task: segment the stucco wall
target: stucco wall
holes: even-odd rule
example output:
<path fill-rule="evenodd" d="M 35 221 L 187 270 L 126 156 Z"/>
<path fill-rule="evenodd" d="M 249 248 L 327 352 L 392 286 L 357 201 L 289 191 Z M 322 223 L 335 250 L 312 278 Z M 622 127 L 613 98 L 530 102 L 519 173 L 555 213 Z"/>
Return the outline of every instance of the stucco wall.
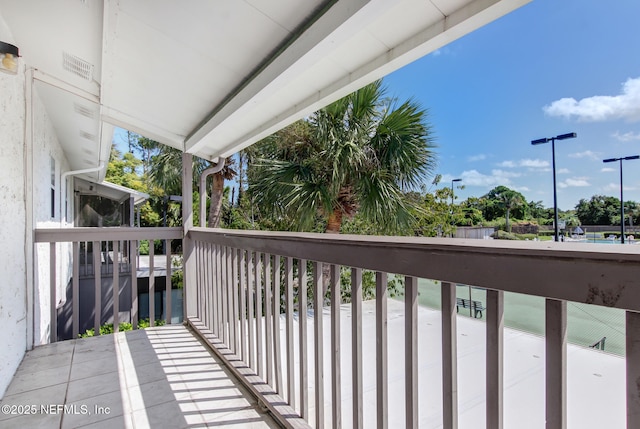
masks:
<path fill-rule="evenodd" d="M 61 206 L 61 174 L 69 170 L 69 166 L 64 153 L 57 139 L 55 132 L 45 108 L 38 96 L 37 91 L 34 87 L 32 108 L 33 122 L 33 177 L 34 199 L 33 204 L 35 228 L 56 228 L 61 226 L 61 221 L 64 217 L 60 212 L 64 210 L 64 205 Z M 49 342 L 50 334 L 50 293 L 49 244 L 37 244 L 34 259 L 34 280 L 36 293 L 34 295 L 34 345 L 45 344 Z M 71 248 L 69 244 L 58 242 L 56 255 L 57 293 L 56 305 L 65 298 L 66 285 L 70 279 L 71 269 L 70 265 Z M 51 158 L 55 159 L 55 199 L 54 218 L 51 217 Z"/>
<path fill-rule="evenodd" d="M 24 73 L 20 72 L 16 76 L 0 72 L 0 229 L 1 235 L 0 256 L 0 338 L 0 396 L 3 394 L 22 358 L 26 348 L 27 312 L 25 246 L 25 223 L 24 146 L 25 116 L 24 85 L 25 81 Z M 0 40 L 11 43 L 12 39 L 5 22 L 0 15 Z"/>
<path fill-rule="evenodd" d="M 45 244 L 36 246 L 34 256 L 33 283 L 28 284 L 27 257 L 34 248 L 27 233 L 30 223 L 27 216 L 28 196 L 33 193 L 33 228 L 61 227 L 61 174 L 70 168 L 45 109 L 34 88 L 30 104 L 27 99 L 25 65 L 21 59 L 18 75 L 11 75 L 0 72 L 0 225 L 2 244 L 0 248 L 0 358 L 0 397 L 2 397 L 26 350 L 32 346 L 49 342 L 50 322 L 49 275 L 49 246 Z M 59 244 L 57 254 L 58 296 L 63 298 L 70 273 L 70 245 Z M 55 216 L 51 218 L 51 158 L 55 159 L 55 177 L 56 201 Z M 0 40 L 12 43 L 11 33 L 0 14 Z M 32 182 L 25 181 L 28 169 L 27 159 L 32 162 Z M 25 138 L 27 130 L 32 137 L 31 151 L 27 149 Z M 32 114 L 31 128 L 27 127 L 27 108 Z M 33 329 L 33 345 L 30 340 L 30 334 Z"/>

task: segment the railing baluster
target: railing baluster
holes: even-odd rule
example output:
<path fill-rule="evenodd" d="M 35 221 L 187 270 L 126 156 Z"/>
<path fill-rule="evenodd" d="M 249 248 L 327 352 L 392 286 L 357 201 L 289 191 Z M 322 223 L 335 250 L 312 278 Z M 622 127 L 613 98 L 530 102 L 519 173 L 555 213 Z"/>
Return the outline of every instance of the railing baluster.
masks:
<path fill-rule="evenodd" d="M 235 342 L 235 330 L 233 325 L 234 319 L 234 309 L 233 284 L 234 278 L 232 248 L 228 247 L 226 249 L 226 266 L 227 270 L 226 275 L 227 303 L 227 316 L 228 338 L 228 347 L 233 353 Z"/>
<path fill-rule="evenodd" d="M 298 273 L 299 283 L 298 290 L 299 312 L 299 336 L 300 358 L 300 416 L 307 421 L 309 416 L 308 391 L 308 361 L 307 338 L 307 317 L 308 313 L 307 308 L 307 260 L 298 260 Z"/>
<path fill-rule="evenodd" d="M 238 324 L 239 316 L 239 305 L 238 282 L 238 250 L 233 247 L 231 260 L 232 266 L 232 277 L 231 288 L 232 298 L 231 303 L 233 311 L 232 312 L 233 341 L 232 351 L 237 355 L 239 354 L 239 328 Z"/>
<path fill-rule="evenodd" d="M 171 279 L 172 275 L 172 263 L 171 244 L 171 240 L 167 239 L 165 242 L 166 252 L 166 266 L 165 285 L 166 307 L 165 320 L 167 325 L 171 324 L 172 314 L 172 283 Z"/>
<path fill-rule="evenodd" d="M 265 295 L 264 302 L 265 300 L 265 335 L 266 357 L 266 382 L 273 387 L 274 385 L 273 372 L 273 351 L 272 312 L 271 279 L 271 255 L 265 253 L 264 257 L 265 259 L 264 263 Z"/>
<path fill-rule="evenodd" d="M 640 386 L 638 382 L 640 379 L 640 313 L 626 311 L 625 323 L 626 325 L 626 394 L 627 416 L 627 429 L 635 429 L 640 427 Z"/>
<path fill-rule="evenodd" d="M 247 355 L 247 343 L 246 308 L 246 285 L 247 281 L 246 274 L 246 258 L 244 249 L 239 249 L 240 254 L 239 257 L 240 283 L 239 299 L 240 301 L 240 329 L 241 351 L 241 357 L 243 361 L 248 362 Z"/>
<path fill-rule="evenodd" d="M 352 312 L 352 371 L 353 407 L 353 428 L 363 428 L 363 378 L 362 365 L 363 361 L 362 350 L 362 270 L 358 268 L 351 268 L 351 288 L 352 292 L 351 296 Z M 340 290 L 339 275 L 336 283 L 332 285 L 339 294 Z"/>
<path fill-rule="evenodd" d="M 222 333 L 222 340 L 223 344 L 228 344 L 227 325 L 228 320 L 227 315 L 228 310 L 227 289 L 228 282 L 227 275 L 227 250 L 226 246 L 220 246 L 220 256 L 221 278 L 221 285 L 220 289 L 222 293 L 221 296 L 222 299 L 221 304 L 222 309 L 221 313 L 222 317 L 221 329 Z"/>
<path fill-rule="evenodd" d="M 280 342 L 280 314 L 281 284 L 280 273 L 281 257 L 277 255 L 274 255 L 273 267 L 272 269 L 273 283 L 272 281 L 273 291 L 272 295 L 273 299 L 273 330 L 274 340 L 273 344 L 274 352 L 275 380 L 275 389 L 278 394 L 282 394 L 282 362 Z"/>
<path fill-rule="evenodd" d="M 256 294 L 256 329 L 257 373 L 260 378 L 264 379 L 264 362 L 262 330 L 263 306 L 262 290 L 263 290 L 261 261 L 262 255 L 260 252 L 256 252 L 254 270 Z"/>
<path fill-rule="evenodd" d="M 151 239 L 149 241 L 149 275 L 148 279 L 149 283 L 149 326 L 155 326 L 155 278 L 154 274 L 155 240 Z M 197 259 L 197 250 L 196 252 L 196 261 Z M 114 262 L 114 266 L 116 266 L 115 261 Z M 114 272 L 116 271 L 114 268 Z"/>
<path fill-rule="evenodd" d="M 566 301 L 546 299 L 545 318 L 546 362 L 545 368 L 546 380 L 546 429 L 566 429 L 566 414 L 566 344 L 567 322 L 567 305 Z"/>
<path fill-rule="evenodd" d="M 504 342 L 503 338 L 504 326 L 504 291 L 487 290 L 486 345 L 486 420 L 487 428 L 503 429 L 503 350 Z"/>
<path fill-rule="evenodd" d="M 102 314 L 102 279 L 100 267 L 100 253 L 96 250 L 99 249 L 101 244 L 97 241 L 92 241 L 92 247 L 94 283 L 94 336 L 100 336 L 100 330 Z"/>
<path fill-rule="evenodd" d="M 340 282 L 340 266 L 331 264 L 330 269 L 330 279 L 331 297 L 331 360 L 332 412 L 332 424 L 334 428 L 340 428 L 342 424 L 341 417 L 342 417 L 341 402 L 341 369 L 340 336 L 340 306 L 342 301 L 341 297 Z M 354 348 L 352 358 L 357 360 L 357 352 Z M 354 419 L 357 414 L 357 409 L 353 410 Z M 321 299 L 324 300 L 324 292 Z M 323 265 L 319 264 L 322 270 Z"/>
<path fill-rule="evenodd" d="M 79 242 L 73 242 L 72 249 L 73 253 L 72 258 L 73 258 L 72 267 L 73 272 L 72 287 L 72 332 L 73 338 L 77 338 L 79 333 Z"/>
<path fill-rule="evenodd" d="M 285 257 L 285 273 L 286 325 L 286 352 L 287 374 L 287 402 L 291 407 L 295 409 L 295 373 L 294 362 L 295 358 L 294 354 L 293 323 L 293 257 Z"/>
<path fill-rule="evenodd" d="M 53 343 L 57 341 L 57 299 L 56 295 L 57 287 L 57 272 L 56 249 L 56 243 L 54 242 L 49 243 L 50 261 L 49 260 L 50 268 L 50 289 L 49 293 L 50 303 L 50 342 Z"/>
<path fill-rule="evenodd" d="M 376 272 L 376 354 L 377 358 L 376 363 L 376 385 L 377 407 L 377 429 L 388 429 L 388 347 L 387 302 L 387 291 L 388 273 Z"/>
<path fill-rule="evenodd" d="M 119 332 L 119 321 L 120 323 L 119 314 L 119 292 L 120 288 L 119 279 L 119 262 L 120 242 L 116 240 L 113 243 L 113 306 L 113 320 L 114 332 Z"/>
<path fill-rule="evenodd" d="M 216 315 L 214 319 L 215 321 L 215 333 L 219 339 L 221 338 L 222 322 L 222 276 L 221 255 L 221 247 L 216 244 L 213 249 L 214 255 L 213 253 L 215 273 L 214 295 L 216 299 Z"/>
<path fill-rule="evenodd" d="M 131 279 L 131 310 L 130 315 L 133 329 L 138 329 L 139 306 L 138 305 L 138 286 L 137 279 L 138 261 L 139 241 L 131 241 L 132 248 L 136 255 L 130 256 L 131 271 L 130 275 Z"/>
<path fill-rule="evenodd" d="M 314 324 L 315 336 L 314 340 L 315 366 L 315 398 L 316 428 L 324 428 L 324 382 L 323 359 L 323 288 L 322 263 L 315 261 L 313 262 L 314 312 Z"/>
<path fill-rule="evenodd" d="M 456 308 L 456 285 L 445 281 L 441 282 L 442 351 L 443 373 L 443 427 L 454 429 L 458 427 L 457 374 L 457 356 L 456 319 L 457 315 Z"/>
<path fill-rule="evenodd" d="M 418 415 L 418 338 L 417 332 L 418 320 L 417 309 L 418 311 L 417 296 L 417 278 L 406 275 L 405 280 L 405 394 L 406 428 L 417 428 L 419 420 Z"/>
<path fill-rule="evenodd" d="M 254 291 L 255 278 L 254 275 L 254 263 L 255 253 L 249 251 L 247 254 L 247 299 L 248 325 L 249 347 L 248 351 L 249 355 L 248 364 L 250 368 L 256 370 L 255 353 L 255 330 Z M 254 281 L 251 280 L 253 276 Z"/>
<path fill-rule="evenodd" d="M 212 333 L 217 336 L 218 334 L 216 324 L 217 310 L 217 275 L 215 253 L 216 245 L 207 241 L 206 246 L 206 253 L 207 265 L 210 275 L 211 301 L 211 313 L 209 322 Z"/>

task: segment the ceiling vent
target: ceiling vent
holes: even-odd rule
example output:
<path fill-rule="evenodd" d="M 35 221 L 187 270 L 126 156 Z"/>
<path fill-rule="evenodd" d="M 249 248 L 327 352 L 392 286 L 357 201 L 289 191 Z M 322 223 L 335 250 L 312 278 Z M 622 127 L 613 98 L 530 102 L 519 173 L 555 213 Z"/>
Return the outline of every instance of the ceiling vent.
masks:
<path fill-rule="evenodd" d="M 74 103 L 74 108 L 75 112 L 81 115 L 91 119 L 94 119 L 95 115 L 95 111 L 93 108 L 84 106 L 77 103 Z"/>
<path fill-rule="evenodd" d="M 96 140 L 96 136 L 90 133 L 80 130 L 79 133 L 80 136 L 84 138 L 89 140 L 94 141 Z"/>
<path fill-rule="evenodd" d="M 79 58 L 79 57 L 73 55 L 65 52 L 63 52 L 63 68 L 68 71 L 85 80 L 89 81 L 93 81 L 93 70 L 94 66 L 88 62 Z"/>

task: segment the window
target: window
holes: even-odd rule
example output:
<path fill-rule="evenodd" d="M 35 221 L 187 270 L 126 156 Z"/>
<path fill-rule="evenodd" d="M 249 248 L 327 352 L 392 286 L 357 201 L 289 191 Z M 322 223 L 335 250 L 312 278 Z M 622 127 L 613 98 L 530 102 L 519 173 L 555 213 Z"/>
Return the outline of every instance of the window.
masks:
<path fill-rule="evenodd" d="M 52 156 L 50 159 L 51 171 L 51 189 L 50 194 L 51 192 L 50 205 L 51 203 L 50 211 L 50 215 L 53 220 L 55 217 L 55 209 L 56 203 L 55 199 L 56 191 L 56 165 L 55 160 Z"/>

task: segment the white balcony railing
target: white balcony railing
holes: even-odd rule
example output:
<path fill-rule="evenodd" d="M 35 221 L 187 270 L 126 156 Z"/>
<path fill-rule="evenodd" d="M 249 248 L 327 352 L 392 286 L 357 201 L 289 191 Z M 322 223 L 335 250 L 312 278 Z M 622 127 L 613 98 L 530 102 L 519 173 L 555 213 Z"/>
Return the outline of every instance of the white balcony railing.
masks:
<path fill-rule="evenodd" d="M 197 330 L 274 413 L 310 421 L 316 428 L 348 426 L 363 427 L 362 269 L 376 271 L 376 344 L 375 348 L 376 410 L 377 428 L 388 428 L 389 405 L 388 388 L 387 273 L 401 274 L 404 279 L 404 375 L 406 428 L 418 427 L 418 335 L 417 278 L 440 279 L 442 291 L 442 345 L 430 350 L 442 354 L 442 427 L 455 429 L 458 420 L 457 339 L 455 282 L 487 288 L 486 322 L 486 428 L 503 428 L 503 296 L 505 291 L 546 297 L 545 374 L 545 419 L 547 428 L 565 428 L 567 424 L 567 301 L 626 309 L 627 428 L 640 428 L 640 314 L 640 246 L 607 246 L 587 244 L 353 236 L 318 234 L 254 232 L 193 228 L 188 235 L 194 247 L 195 269 L 186 285 L 190 323 Z M 340 266 L 351 268 L 351 382 L 341 380 L 340 314 L 341 294 L 332 292 L 340 285 Z M 305 315 L 308 277 L 312 279 L 313 332 L 308 332 Z M 349 390 L 351 423 L 342 422 L 344 383 Z M 324 344 L 323 308 L 331 313 L 330 344 Z M 284 418 L 283 422 L 291 427 L 298 425 L 299 421 Z M 329 366 L 323 349 L 331 349 Z M 330 392 L 325 390 L 324 378 L 330 379 Z M 309 395 L 309 379 L 312 373 L 314 385 Z M 307 350 L 307 336 L 311 336 L 312 350 Z"/>
<path fill-rule="evenodd" d="M 461 283 L 486 288 L 486 428 L 503 428 L 503 330 L 504 292 L 513 292 L 546 298 L 545 373 L 545 419 L 547 428 L 567 427 L 567 301 L 619 308 L 626 311 L 626 407 L 628 428 L 640 427 L 640 265 L 640 246 L 607 246 L 588 244 L 353 236 L 191 228 L 185 240 L 185 295 L 188 322 L 286 427 L 362 427 L 364 423 L 363 376 L 374 377 L 364 373 L 362 277 L 363 270 L 376 271 L 375 326 L 375 357 L 369 353 L 367 360 L 375 359 L 375 419 L 379 428 L 389 427 L 389 367 L 389 335 L 387 325 L 387 273 L 401 275 L 404 283 L 404 378 L 404 400 L 406 427 L 419 427 L 418 374 L 418 278 L 441 280 L 442 328 L 441 347 L 429 347 L 429 353 L 439 353 L 442 364 L 442 426 L 456 429 L 458 418 L 458 369 L 455 283 Z M 101 242 L 108 241 L 116 267 L 121 249 L 147 239 L 182 239 L 182 228 L 80 228 L 63 230 L 36 230 L 36 242 L 50 243 L 52 271 L 56 266 L 56 242 L 72 242 L 73 264 L 74 337 L 78 334 L 77 307 L 80 242 L 91 242 L 94 248 L 101 248 Z M 350 267 L 350 371 L 341 366 L 345 338 L 341 338 L 340 293 L 333 293 L 340 283 L 340 267 Z M 325 341 L 323 313 L 330 315 L 329 332 Z M 136 282 L 135 258 L 131 258 L 131 281 Z M 132 296 L 131 316 L 137 316 L 137 300 Z M 95 302 L 98 322 L 103 303 Z M 119 315 L 117 298 L 113 300 L 114 314 Z M 93 270 L 97 289 L 100 270 Z M 351 416 L 351 422 L 342 422 L 342 414 Z M 51 302 L 56 302 L 54 279 Z M 303 316 L 313 308 L 312 320 Z M 350 374 L 351 380 L 342 380 L 342 374 Z M 113 270 L 113 277 L 120 275 L 120 270 Z M 114 298 L 120 293 L 115 287 Z"/>
<path fill-rule="evenodd" d="M 57 248 L 56 243 L 68 243 L 71 252 L 69 277 L 71 284 L 71 316 L 72 323 L 71 336 L 76 339 L 80 332 L 80 279 L 93 278 L 93 327 L 95 335 L 99 335 L 101 325 L 109 321 L 113 323 L 114 331 L 118 331 L 120 322 L 129 322 L 137 330 L 138 314 L 138 258 L 140 241 L 149 239 L 150 268 L 149 275 L 149 317 L 152 327 L 155 321 L 154 280 L 153 262 L 154 256 L 153 240 L 165 240 L 167 268 L 171 268 L 171 240 L 182 240 L 182 228 L 86 228 L 40 229 L 35 231 L 35 243 L 49 243 L 49 254 L 50 282 L 49 297 L 51 305 L 50 312 L 50 342 L 58 341 L 58 313 L 57 304 L 61 299 L 57 283 L 61 279 L 55 271 L 62 268 L 58 262 L 61 250 Z M 102 302 L 103 276 L 109 277 L 113 292 L 108 303 Z M 120 276 L 129 276 L 131 296 L 125 297 L 120 289 Z M 171 323 L 172 294 L 166 293 L 166 323 Z M 166 283 L 166 290 L 171 290 L 171 276 L 167 270 Z M 129 308 L 121 308 L 120 301 L 129 303 Z M 111 316 L 106 320 L 107 310 Z"/>

